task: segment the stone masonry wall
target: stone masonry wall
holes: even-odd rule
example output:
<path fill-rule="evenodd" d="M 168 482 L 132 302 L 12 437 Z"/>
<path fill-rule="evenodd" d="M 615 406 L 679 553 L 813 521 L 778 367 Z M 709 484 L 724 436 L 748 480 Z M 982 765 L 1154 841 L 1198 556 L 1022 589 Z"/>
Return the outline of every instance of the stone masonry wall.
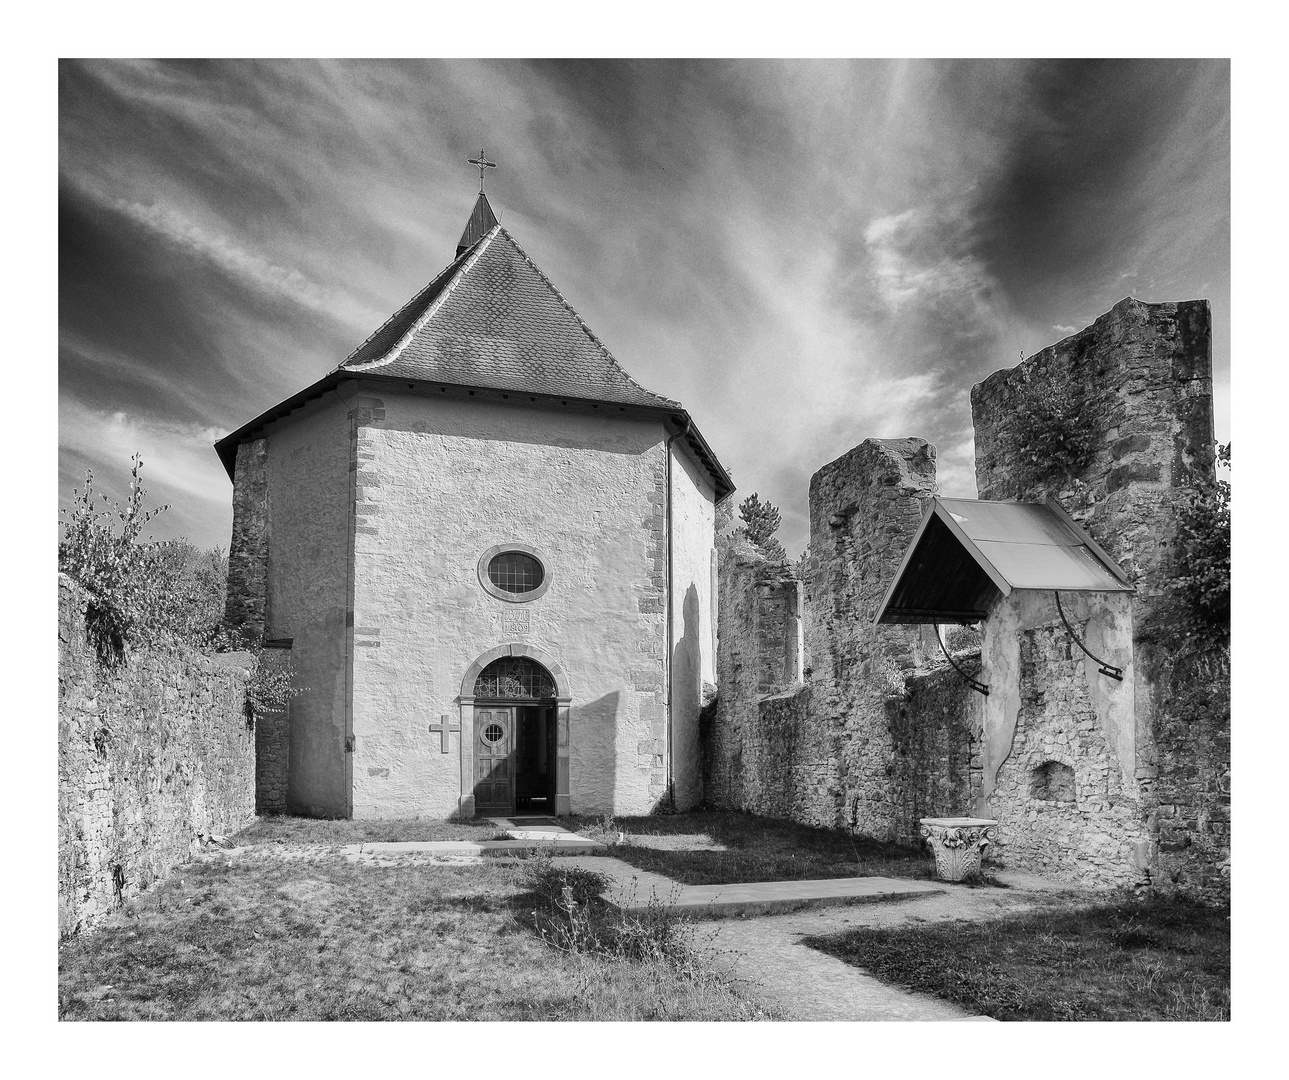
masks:
<path fill-rule="evenodd" d="M 258 642 L 264 635 L 267 617 L 269 528 L 267 440 L 262 438 L 241 443 L 237 451 L 233 500 L 233 523 L 229 554 L 228 586 L 226 597 L 226 621 L 248 640 Z"/>
<path fill-rule="evenodd" d="M 801 581 L 738 546 L 724 550 L 720 569 L 719 698 L 706 749 L 706 790 L 709 803 L 831 827 L 848 826 L 883 839 L 909 835 L 900 808 L 911 801 L 891 788 L 896 745 L 886 706 L 893 681 L 927 663 L 922 630 L 872 626 L 878 604 L 921 517 L 922 501 L 934 491 L 935 449 L 921 439 L 869 440 L 816 473 L 811 482 L 811 541 Z M 801 611 L 803 654 L 797 661 L 796 611 Z M 804 686 L 789 677 L 800 662 Z"/>
<path fill-rule="evenodd" d="M 1175 572 L 1172 555 L 1179 501 L 1190 487 L 1213 474 L 1213 418 L 1211 380 L 1211 317 L 1207 300 L 1149 304 L 1128 297 L 1084 330 L 1037 353 L 1015 368 L 996 372 L 972 390 L 972 406 L 976 435 L 977 486 L 981 498 L 1039 500 L 1052 494 L 1128 574 L 1137 591 L 1131 602 L 1134 659 L 1135 763 L 1133 777 L 1150 841 L 1149 863 L 1153 879 L 1207 889 L 1220 882 L 1229 863 L 1229 673 L 1220 665 L 1208 675 L 1177 673 L 1169 653 L 1158 644 L 1170 576 Z M 1034 382 L 1079 388 L 1078 425 L 1092 433 L 1091 452 L 1066 476 L 1026 484 L 1012 434 L 1018 405 Z"/>
<path fill-rule="evenodd" d="M 109 673 L 102 670 L 85 634 L 86 593 L 65 577 L 59 582 L 59 738 L 58 877 L 60 937 L 90 926 L 197 852 L 204 837 L 231 834 L 253 819 L 255 809 L 254 744 L 243 710 L 251 660 L 245 652 L 210 657 L 182 648 L 133 651 L 122 666 Z"/>
<path fill-rule="evenodd" d="M 821 814 L 831 821 L 839 793 L 836 778 L 838 762 L 828 739 L 809 723 L 809 692 L 799 684 L 799 582 L 784 565 L 768 560 L 744 539 L 724 542 L 719 562 L 720 624 L 717 652 L 719 697 L 703 747 L 705 796 L 708 805 L 740 808 L 773 817 L 817 821 Z"/>
<path fill-rule="evenodd" d="M 893 839 L 900 833 L 889 784 L 893 745 L 885 708 L 892 676 L 929 666 L 923 629 L 873 625 L 880 602 L 921 519 L 924 500 L 935 493 L 935 448 L 920 438 L 870 439 L 815 473 L 810 484 L 811 539 L 804 566 L 805 595 L 803 609 L 806 680 L 811 689 L 812 722 L 827 734 L 838 763 L 838 798 L 832 807 L 815 810 L 818 824 L 846 825 L 879 839 Z"/>
<path fill-rule="evenodd" d="M 905 677 L 905 693 L 887 700 L 886 710 L 892 745 L 889 797 L 894 825 L 894 840 L 920 845 L 919 821 L 925 817 L 957 817 L 969 813 L 980 793 L 982 772 L 980 704 L 977 693 L 951 668 L 944 666 Z M 973 675 L 979 666 L 979 656 L 958 656 L 957 663 Z"/>
<path fill-rule="evenodd" d="M 1004 824 L 991 855 L 1004 866 L 1025 868 L 1057 879 L 1086 884 L 1127 885 L 1141 883 L 1137 850 L 1147 841 L 1147 826 L 1134 793 L 1126 788 L 1118 760 L 1107 741 L 1089 693 L 1086 663 L 1060 623 L 1023 630 L 1020 645 L 1020 707 L 1010 755 L 1001 767 L 986 813 Z"/>

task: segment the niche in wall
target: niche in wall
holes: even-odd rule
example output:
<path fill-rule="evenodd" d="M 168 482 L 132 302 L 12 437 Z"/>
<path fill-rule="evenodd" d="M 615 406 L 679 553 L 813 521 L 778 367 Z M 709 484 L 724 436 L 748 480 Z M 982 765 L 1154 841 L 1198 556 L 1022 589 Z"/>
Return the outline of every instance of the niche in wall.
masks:
<path fill-rule="evenodd" d="M 1030 793 L 1032 798 L 1040 800 L 1071 803 L 1075 802 L 1075 788 L 1074 771 L 1069 765 L 1053 760 L 1049 760 L 1032 769 L 1031 776 Z"/>

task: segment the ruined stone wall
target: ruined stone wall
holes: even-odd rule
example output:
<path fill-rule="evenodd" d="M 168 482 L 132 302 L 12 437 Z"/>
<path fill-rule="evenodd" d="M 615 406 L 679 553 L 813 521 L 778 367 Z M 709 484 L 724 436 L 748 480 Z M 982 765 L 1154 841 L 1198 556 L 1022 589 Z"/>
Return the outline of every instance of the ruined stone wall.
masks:
<path fill-rule="evenodd" d="M 60 936 L 88 927 L 198 852 L 203 837 L 231 834 L 253 819 L 255 809 L 254 742 L 243 709 L 252 658 L 244 652 L 211 657 L 183 648 L 134 650 L 123 665 L 109 672 L 101 667 L 85 634 L 86 593 L 64 577 L 59 582 L 59 751 L 58 876 Z"/>
<path fill-rule="evenodd" d="M 703 745 L 705 799 L 708 805 L 737 808 L 776 817 L 819 823 L 834 820 L 837 802 L 837 759 L 825 734 L 809 722 L 809 693 L 800 683 L 800 583 L 786 566 L 766 559 L 744 538 L 724 542 L 719 562 L 720 628 L 717 651 L 719 695 Z"/>
<path fill-rule="evenodd" d="M 1060 622 L 1024 629 L 1020 635 L 1020 705 L 1010 752 L 998 773 L 986 814 L 1004 823 L 991 856 L 1007 867 L 1029 869 L 1060 880 L 1089 884 L 1124 885 L 1142 883 L 1147 862 L 1148 828 L 1132 781 L 1126 777 L 1096 709 L 1087 664 Z"/>
<path fill-rule="evenodd" d="M 743 546 L 728 547 L 723 554 L 720 574 L 719 697 L 705 755 L 708 803 L 826 826 L 848 826 L 883 839 L 909 835 L 899 807 L 917 800 L 892 793 L 895 741 L 885 706 L 893 685 L 907 672 L 926 665 L 925 637 L 922 630 L 872 626 L 879 602 L 922 515 L 922 502 L 934 489 L 934 448 L 921 439 L 869 440 L 816 473 L 811 484 L 811 542 L 800 581 Z"/>
<path fill-rule="evenodd" d="M 906 672 L 929 666 L 923 629 L 873 625 L 880 602 L 921 519 L 924 500 L 935 492 L 935 449 L 922 438 L 892 440 L 871 439 L 816 472 L 810 484 L 811 541 L 804 563 L 804 627 L 806 680 L 811 689 L 812 722 L 827 734 L 838 763 L 837 798 L 829 821 L 818 811 L 818 824 L 847 825 L 869 836 L 892 840 L 900 831 L 888 784 L 894 747 L 885 712 L 892 681 Z"/>
<path fill-rule="evenodd" d="M 979 497 L 1039 501 L 1052 494 L 1127 573 L 1137 591 L 1130 601 L 1132 749 L 1125 791 L 1136 799 L 1149 843 L 1148 863 L 1153 880 L 1207 888 L 1220 881 L 1229 862 L 1229 679 L 1223 669 L 1192 675 L 1176 672 L 1168 649 L 1163 645 L 1178 507 L 1187 490 L 1214 473 L 1210 311 L 1207 301 L 1149 304 L 1128 297 L 1084 330 L 1039 352 L 1015 368 L 998 371 L 972 390 Z M 1087 438 L 1066 468 L 1038 478 L 1018 443 L 1036 393 L 1064 399 L 1072 408 L 1076 432 Z M 1102 620 L 1094 617 L 1086 624 L 1090 634 Z"/>
<path fill-rule="evenodd" d="M 264 635 L 267 609 L 269 528 L 267 441 L 262 438 L 243 442 L 237 449 L 233 501 L 233 522 L 229 553 L 228 586 L 226 593 L 226 621 L 249 641 L 258 642 Z"/>

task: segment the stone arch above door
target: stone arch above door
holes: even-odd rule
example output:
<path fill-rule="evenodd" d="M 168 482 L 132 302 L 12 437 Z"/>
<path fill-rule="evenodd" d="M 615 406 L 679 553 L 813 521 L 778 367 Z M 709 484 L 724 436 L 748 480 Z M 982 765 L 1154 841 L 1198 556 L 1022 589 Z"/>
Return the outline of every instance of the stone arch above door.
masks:
<path fill-rule="evenodd" d="M 556 684 L 556 699 L 565 702 L 573 697 L 566 675 L 555 658 L 537 646 L 520 642 L 513 642 L 491 649 L 477 657 L 467 669 L 462 680 L 460 691 L 460 700 L 473 700 L 475 683 L 480 673 L 493 661 L 507 657 L 526 657 L 540 663 L 550 673 Z"/>

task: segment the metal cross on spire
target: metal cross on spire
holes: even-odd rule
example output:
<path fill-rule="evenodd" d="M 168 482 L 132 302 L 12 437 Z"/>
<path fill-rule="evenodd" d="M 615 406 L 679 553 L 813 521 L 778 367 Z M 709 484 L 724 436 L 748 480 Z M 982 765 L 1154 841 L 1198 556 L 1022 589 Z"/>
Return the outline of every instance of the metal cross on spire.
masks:
<path fill-rule="evenodd" d="M 469 163 L 478 167 L 480 171 L 480 193 L 484 193 L 484 177 L 486 168 L 497 168 L 497 163 L 487 160 L 485 151 L 481 149 L 478 159 L 468 159 Z"/>

